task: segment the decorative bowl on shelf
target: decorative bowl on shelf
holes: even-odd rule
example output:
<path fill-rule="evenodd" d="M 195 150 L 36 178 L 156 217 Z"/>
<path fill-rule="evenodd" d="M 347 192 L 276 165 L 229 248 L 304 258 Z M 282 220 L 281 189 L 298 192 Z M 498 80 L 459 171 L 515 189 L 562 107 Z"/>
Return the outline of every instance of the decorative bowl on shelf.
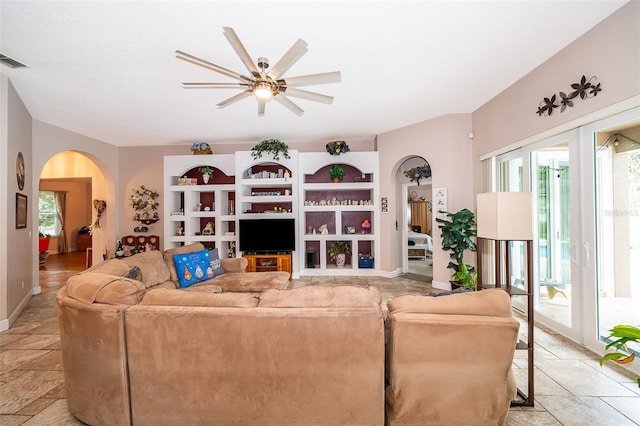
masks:
<path fill-rule="evenodd" d="M 160 219 L 140 219 L 139 222 L 144 224 L 147 225 L 153 224 L 157 222 Z"/>

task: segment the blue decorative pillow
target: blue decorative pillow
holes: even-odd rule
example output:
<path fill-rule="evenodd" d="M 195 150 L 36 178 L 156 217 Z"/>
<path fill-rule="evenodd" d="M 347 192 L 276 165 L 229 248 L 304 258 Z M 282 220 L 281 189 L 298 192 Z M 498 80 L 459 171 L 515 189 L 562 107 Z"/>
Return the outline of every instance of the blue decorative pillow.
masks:
<path fill-rule="evenodd" d="M 177 274 L 181 288 L 185 288 L 202 281 L 208 280 L 214 277 L 211 262 L 209 251 L 205 249 L 201 251 L 188 253 L 174 254 L 173 256 Z"/>
<path fill-rule="evenodd" d="M 210 256 L 211 260 L 210 266 L 212 270 L 212 278 L 222 274 L 225 272 L 221 265 L 220 257 L 219 256 L 218 249 L 216 248 L 210 252 Z"/>

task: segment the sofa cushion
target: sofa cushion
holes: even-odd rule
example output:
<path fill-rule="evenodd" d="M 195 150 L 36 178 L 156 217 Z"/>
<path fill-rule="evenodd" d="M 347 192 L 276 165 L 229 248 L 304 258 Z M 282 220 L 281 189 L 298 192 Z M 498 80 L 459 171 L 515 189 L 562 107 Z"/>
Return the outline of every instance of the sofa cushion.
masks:
<path fill-rule="evenodd" d="M 216 285 L 221 287 L 224 292 L 232 291 L 233 292 L 257 292 L 270 289 L 286 289 L 290 284 L 290 276 L 288 272 L 282 271 L 268 271 L 266 272 L 236 273 L 228 272 L 215 278 L 212 282 Z"/>
<path fill-rule="evenodd" d="M 296 289 L 286 290 L 282 290 L 272 289 L 263 291 L 260 297 L 259 307 L 271 307 L 294 308 L 302 307 L 309 308 L 335 308 L 358 307 L 379 307 L 381 302 L 381 296 L 379 291 L 374 287 L 338 286 L 305 286 Z"/>
<path fill-rule="evenodd" d="M 161 252 L 153 249 L 152 251 L 144 252 L 133 255 L 133 256 L 124 258 L 125 263 L 130 267 L 135 266 L 139 267 L 142 273 L 143 284 L 148 288 L 168 280 L 170 279 L 170 272 L 164 260 Z"/>
<path fill-rule="evenodd" d="M 186 288 L 193 284 L 211 279 L 213 276 L 213 272 L 211 264 L 211 259 L 209 251 L 206 249 L 201 251 L 189 253 L 175 254 L 173 256 L 176 268 L 178 272 L 178 277 L 181 288 Z"/>
<path fill-rule="evenodd" d="M 499 289 L 489 289 L 485 290 L 453 294 L 441 297 L 417 296 L 413 295 L 401 296 L 391 300 L 387 304 L 390 312 L 428 313 L 437 314 L 466 315 L 493 316 L 499 316 L 508 317 L 512 316 L 510 300 L 509 296 L 506 291 Z"/>
<path fill-rule="evenodd" d="M 124 260 L 120 259 L 113 258 L 99 263 L 82 272 L 96 272 L 100 273 L 113 275 L 118 276 L 122 276 L 127 273 L 130 267 Z"/>
<path fill-rule="evenodd" d="M 88 272 L 71 276 L 68 280 L 66 286 L 67 295 L 72 298 L 85 303 L 96 303 L 115 304 L 134 305 L 139 303 L 142 299 L 145 293 L 145 285 L 139 281 L 112 275 L 95 272 Z"/>
<path fill-rule="evenodd" d="M 188 245 L 176 247 L 163 252 L 163 256 L 166 264 L 170 272 L 170 280 L 176 283 L 179 283 L 178 275 L 175 267 L 175 263 L 173 258 L 173 254 L 188 253 L 205 250 L 204 244 L 198 243 L 194 243 Z"/>
<path fill-rule="evenodd" d="M 212 269 L 212 276 L 208 278 L 214 278 L 225 273 L 225 270 L 223 269 L 217 248 L 216 248 L 210 251 L 210 265 Z"/>
<path fill-rule="evenodd" d="M 158 289 L 147 292 L 140 305 L 184 306 L 215 307 L 232 307 L 247 308 L 256 307 L 258 303 L 257 297 L 249 294 L 241 293 L 214 293 L 188 292 L 175 289 Z"/>
<path fill-rule="evenodd" d="M 231 272 L 240 273 L 245 273 L 246 268 L 248 265 L 248 260 L 244 257 L 239 258 L 223 258 L 219 261 L 221 261 L 221 265 L 226 273 L 233 273 Z"/>

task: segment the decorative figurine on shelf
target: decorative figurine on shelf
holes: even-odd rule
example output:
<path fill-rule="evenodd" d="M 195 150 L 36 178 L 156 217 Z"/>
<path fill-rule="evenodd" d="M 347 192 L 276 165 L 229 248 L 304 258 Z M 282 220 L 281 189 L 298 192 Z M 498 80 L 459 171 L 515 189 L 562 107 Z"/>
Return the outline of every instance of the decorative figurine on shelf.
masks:
<path fill-rule="evenodd" d="M 124 257 L 125 252 L 124 251 L 121 241 L 118 241 L 115 253 L 116 257 L 121 258 L 119 257 Z"/>
<path fill-rule="evenodd" d="M 213 224 L 212 222 L 208 222 L 202 231 L 202 235 L 214 235 L 214 231 Z"/>
<path fill-rule="evenodd" d="M 183 236 L 184 234 L 184 228 L 181 226 L 179 226 L 177 230 L 177 236 Z"/>
<path fill-rule="evenodd" d="M 327 224 L 324 224 L 319 227 L 319 233 L 322 235 L 328 235 L 328 228 Z"/>
<path fill-rule="evenodd" d="M 369 234 L 371 225 L 369 220 L 367 219 L 365 219 L 362 223 L 362 225 L 361 225 L 363 229 L 365 234 Z"/>
<path fill-rule="evenodd" d="M 229 247 L 227 251 L 227 257 L 230 258 L 235 258 L 236 256 L 236 250 L 235 252 L 236 246 L 234 241 L 230 241 L 232 242 L 229 242 Z"/>
<path fill-rule="evenodd" d="M 290 177 L 291 177 L 290 172 L 287 170 L 285 170 L 283 176 L 286 182 Z"/>

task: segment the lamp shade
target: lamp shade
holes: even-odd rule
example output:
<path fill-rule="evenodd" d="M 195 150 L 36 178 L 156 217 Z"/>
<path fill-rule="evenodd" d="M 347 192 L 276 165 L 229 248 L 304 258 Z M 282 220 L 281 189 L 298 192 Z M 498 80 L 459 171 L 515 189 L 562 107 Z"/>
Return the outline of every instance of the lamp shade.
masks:
<path fill-rule="evenodd" d="M 533 240 L 532 223 L 532 194 L 529 192 L 493 192 L 477 194 L 477 212 L 476 216 L 477 230 L 477 236 L 481 238 L 500 240 Z"/>

